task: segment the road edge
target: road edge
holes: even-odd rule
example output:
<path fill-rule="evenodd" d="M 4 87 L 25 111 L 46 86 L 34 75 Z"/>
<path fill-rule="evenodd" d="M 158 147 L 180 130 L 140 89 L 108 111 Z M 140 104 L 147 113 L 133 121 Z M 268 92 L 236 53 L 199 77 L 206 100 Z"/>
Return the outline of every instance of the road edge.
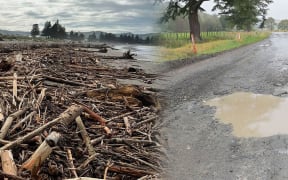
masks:
<path fill-rule="evenodd" d="M 235 51 L 240 49 L 247 48 L 248 48 L 255 45 L 260 44 L 266 41 L 270 38 L 271 35 L 268 36 L 268 37 L 260 41 L 245 45 L 233 49 L 227 50 L 224 51 L 211 54 L 201 55 L 199 56 L 186 58 L 182 59 L 167 61 L 164 62 L 159 64 L 161 73 L 165 73 L 177 69 L 184 67 L 184 66 L 200 62 L 223 54 Z"/>

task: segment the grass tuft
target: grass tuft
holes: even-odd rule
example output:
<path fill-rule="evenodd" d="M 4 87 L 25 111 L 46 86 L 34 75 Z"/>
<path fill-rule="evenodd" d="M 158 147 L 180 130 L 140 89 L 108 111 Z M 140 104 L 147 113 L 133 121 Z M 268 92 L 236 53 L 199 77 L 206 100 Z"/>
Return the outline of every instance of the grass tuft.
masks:
<path fill-rule="evenodd" d="M 161 54 L 164 54 L 163 60 L 175 60 L 189 58 L 204 55 L 214 54 L 217 53 L 233 49 L 246 45 L 261 41 L 265 39 L 270 36 L 271 33 L 267 32 L 241 32 L 241 38 L 242 39 L 238 40 L 237 35 L 239 33 L 233 32 L 227 32 L 226 36 L 222 31 L 220 35 L 217 39 L 217 34 L 216 34 L 211 38 L 203 37 L 204 41 L 200 43 L 196 44 L 197 50 L 197 54 L 194 54 L 192 50 L 192 46 L 190 42 L 186 41 L 185 45 L 182 40 L 181 39 L 179 44 L 176 40 L 174 46 L 173 44 L 165 45 L 164 43 L 164 47 L 161 50 Z M 179 45 L 178 47 L 175 45 Z"/>

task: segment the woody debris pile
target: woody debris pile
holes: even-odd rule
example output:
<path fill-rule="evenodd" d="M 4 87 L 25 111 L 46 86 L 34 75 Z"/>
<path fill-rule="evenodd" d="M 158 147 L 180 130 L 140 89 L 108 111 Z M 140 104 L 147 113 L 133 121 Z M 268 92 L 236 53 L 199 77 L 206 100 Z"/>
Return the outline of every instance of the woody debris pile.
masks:
<path fill-rule="evenodd" d="M 147 74 L 143 70 L 132 67 L 121 68 L 109 65 L 106 59 L 122 59 L 125 64 L 125 58 L 133 58 L 130 51 L 120 56 L 105 55 L 110 47 L 106 45 L 99 45 L 91 47 L 85 47 L 74 44 L 66 45 L 49 44 L 3 45 L 0 49 L 0 154 L 1 162 L 0 178 L 17 179 L 113 179 L 150 179 L 157 178 L 161 172 L 163 151 L 157 137 L 159 136 L 155 124 L 159 119 L 158 112 L 160 108 L 155 89 L 151 88 L 148 83 L 144 86 L 129 84 L 120 84 L 116 79 L 131 79 L 151 83 L 156 78 L 156 74 Z"/>

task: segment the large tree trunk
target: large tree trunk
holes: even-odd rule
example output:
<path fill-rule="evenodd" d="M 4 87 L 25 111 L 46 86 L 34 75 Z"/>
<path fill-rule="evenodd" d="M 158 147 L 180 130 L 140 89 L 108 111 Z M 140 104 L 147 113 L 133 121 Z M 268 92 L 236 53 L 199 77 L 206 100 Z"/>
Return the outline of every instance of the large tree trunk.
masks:
<path fill-rule="evenodd" d="M 191 12 L 188 17 L 189 21 L 190 31 L 190 35 L 192 35 L 193 34 L 196 41 L 201 41 L 202 39 L 200 33 L 200 25 L 198 17 L 198 12 L 197 10 L 192 12 Z"/>

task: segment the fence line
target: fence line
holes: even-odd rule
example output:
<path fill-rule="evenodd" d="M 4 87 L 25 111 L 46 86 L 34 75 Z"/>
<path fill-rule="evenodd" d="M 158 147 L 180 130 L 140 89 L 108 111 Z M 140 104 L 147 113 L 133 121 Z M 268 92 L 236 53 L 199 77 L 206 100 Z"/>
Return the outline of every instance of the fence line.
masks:
<path fill-rule="evenodd" d="M 191 42 L 190 34 L 189 32 L 177 33 L 169 32 L 165 32 L 167 33 L 161 33 L 159 37 L 159 40 L 162 45 L 169 47 L 177 47 L 185 45 Z M 221 40 L 232 40 L 237 38 L 237 34 L 239 34 L 239 32 L 231 32 L 219 31 L 217 32 L 201 32 L 202 42 L 212 41 Z M 257 34 L 257 32 L 241 32 L 241 36 L 243 36 L 244 34 L 245 37 Z"/>

